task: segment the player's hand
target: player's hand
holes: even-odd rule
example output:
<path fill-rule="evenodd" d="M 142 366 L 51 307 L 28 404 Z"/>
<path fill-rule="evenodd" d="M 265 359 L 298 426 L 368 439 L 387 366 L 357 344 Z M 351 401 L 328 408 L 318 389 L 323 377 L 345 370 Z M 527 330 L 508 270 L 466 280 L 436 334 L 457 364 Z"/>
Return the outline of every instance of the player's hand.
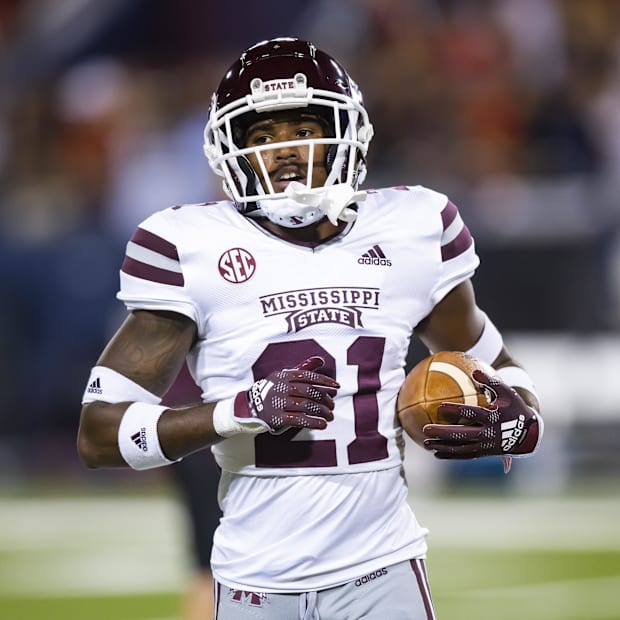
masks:
<path fill-rule="evenodd" d="M 453 418 L 456 423 L 447 425 L 431 424 L 424 426 L 423 431 L 427 438 L 423 445 L 429 450 L 434 451 L 436 457 L 442 459 L 470 459 L 492 455 L 505 456 L 505 470 L 510 469 L 510 455 L 524 455 L 533 452 L 538 444 L 542 429 L 541 419 L 534 409 L 528 406 L 517 392 L 497 377 L 491 377 L 479 370 L 475 370 L 472 374 L 473 379 L 486 387 L 494 397 L 487 407 L 474 406 L 452 403 L 441 403 L 440 412 L 449 419 Z"/>
<path fill-rule="evenodd" d="M 311 357 L 294 367 L 272 372 L 263 379 L 256 381 L 249 390 L 240 392 L 233 400 L 232 415 L 232 425 L 227 425 L 220 416 L 214 414 L 214 425 L 218 433 L 224 436 L 229 436 L 237 432 L 256 433 L 267 431 L 274 433 L 278 433 L 290 428 L 324 429 L 333 418 L 334 401 L 333 397 L 340 386 L 336 381 L 322 372 L 324 361 L 319 357 Z"/>

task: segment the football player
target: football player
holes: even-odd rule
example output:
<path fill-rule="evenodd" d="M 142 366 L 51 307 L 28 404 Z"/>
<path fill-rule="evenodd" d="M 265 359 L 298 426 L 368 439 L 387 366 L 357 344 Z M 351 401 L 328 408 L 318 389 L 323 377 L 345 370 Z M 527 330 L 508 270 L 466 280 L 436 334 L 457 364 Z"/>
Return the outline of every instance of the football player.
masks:
<path fill-rule="evenodd" d="M 339 63 L 307 41 L 281 37 L 251 46 L 230 66 L 214 95 L 205 132 L 204 151 L 214 172 L 221 176 L 230 201 L 171 207 L 146 218 L 129 241 L 121 271 L 120 297 L 130 313 L 93 368 L 85 390 L 78 441 L 80 456 L 89 467 L 129 467 L 143 469 L 167 465 L 210 445 L 221 471 L 219 499 L 224 515 L 215 534 L 211 563 L 215 581 L 216 619 L 353 619 L 427 620 L 435 617 L 425 568 L 426 534 L 408 504 L 402 457 L 402 429 L 394 413 L 410 338 L 415 333 L 430 350 L 463 350 L 495 367 L 495 375 L 478 374 L 475 378 L 496 396 L 488 408 L 447 405 L 447 411 L 468 424 L 425 427 L 424 446 L 441 459 L 467 459 L 532 454 L 543 436 L 538 400 L 530 377 L 506 350 L 500 332 L 476 302 L 471 280 L 478 263 L 474 242 L 455 205 L 445 195 L 419 185 L 361 190 L 373 130 L 358 87 Z M 203 405 L 170 409 L 159 402 L 186 359 L 193 377 L 202 390 Z"/>

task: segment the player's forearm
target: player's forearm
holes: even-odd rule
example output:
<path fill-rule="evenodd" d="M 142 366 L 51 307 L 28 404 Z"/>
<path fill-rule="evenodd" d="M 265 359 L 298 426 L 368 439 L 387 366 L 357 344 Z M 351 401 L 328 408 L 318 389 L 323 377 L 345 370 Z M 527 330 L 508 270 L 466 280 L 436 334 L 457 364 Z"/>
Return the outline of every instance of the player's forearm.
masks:
<path fill-rule="evenodd" d="M 191 453 L 204 448 L 223 439 L 215 432 L 213 424 L 213 414 L 214 404 L 201 404 L 189 407 L 174 409 L 169 409 L 163 413 L 158 422 L 158 430 L 163 451 L 172 460 L 177 460 Z"/>
<path fill-rule="evenodd" d="M 90 468 L 130 467 L 123 457 L 119 445 L 119 430 L 122 418 L 131 403 L 126 402 L 113 404 L 96 401 L 87 404 L 83 407 L 78 437 L 78 453 L 84 464 Z M 158 419 L 156 429 L 161 449 L 166 458 L 172 462 L 222 439 L 214 431 L 212 421 L 213 405 L 204 404 L 180 409 L 166 409 Z"/>
<path fill-rule="evenodd" d="M 130 403 L 125 402 L 113 404 L 96 401 L 83 405 L 77 440 L 77 446 L 79 457 L 88 468 L 109 467 L 128 467 L 121 455 L 118 443 L 118 428 L 123 415 Z"/>

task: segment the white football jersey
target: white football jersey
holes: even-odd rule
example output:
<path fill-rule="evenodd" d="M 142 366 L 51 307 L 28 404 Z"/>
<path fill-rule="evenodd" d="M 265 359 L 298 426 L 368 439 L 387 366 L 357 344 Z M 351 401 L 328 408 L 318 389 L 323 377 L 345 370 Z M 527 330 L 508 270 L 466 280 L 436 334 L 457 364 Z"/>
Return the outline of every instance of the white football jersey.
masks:
<path fill-rule="evenodd" d="M 268 232 L 236 210 L 230 202 L 176 206 L 154 214 L 140 225 L 129 243 L 122 268 L 120 297 L 130 309 L 170 310 L 189 316 L 197 325 L 198 337 L 187 364 L 207 403 L 233 396 L 269 373 L 317 355 L 325 359 L 325 370 L 342 385 L 335 398 L 334 420 L 322 431 L 290 429 L 282 434 L 237 435 L 220 442 L 211 448 L 224 473 L 220 499 L 225 514 L 215 539 L 213 566 L 215 577 L 228 586 L 278 592 L 326 588 L 387 564 L 424 554 L 424 533 L 406 505 L 406 488 L 402 473 L 402 431 L 395 414 L 395 400 L 401 384 L 412 330 L 453 287 L 472 276 L 478 263 L 472 238 L 455 207 L 445 196 L 421 186 L 368 190 L 367 200 L 359 204 L 357 219 L 345 231 L 316 246 L 288 242 Z M 299 563 L 274 532 L 274 513 L 282 522 L 282 529 L 308 560 Z M 374 494 L 361 493 L 349 507 L 342 488 L 327 481 L 346 481 L 362 490 L 370 484 Z M 363 514 L 371 514 L 383 535 L 376 539 L 367 536 L 369 521 Z M 312 502 L 307 516 L 316 529 L 308 532 L 297 511 Z M 307 477 L 320 476 L 316 484 Z"/>

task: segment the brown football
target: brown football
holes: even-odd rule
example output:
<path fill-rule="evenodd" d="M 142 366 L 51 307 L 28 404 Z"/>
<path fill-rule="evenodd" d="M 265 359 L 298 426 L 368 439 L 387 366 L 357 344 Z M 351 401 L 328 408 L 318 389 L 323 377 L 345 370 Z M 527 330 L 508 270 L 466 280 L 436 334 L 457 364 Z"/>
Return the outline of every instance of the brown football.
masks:
<path fill-rule="evenodd" d="M 486 391 L 473 380 L 471 374 L 477 368 L 489 374 L 494 374 L 493 369 L 487 364 L 465 353 L 457 351 L 442 351 L 431 355 L 422 360 L 407 374 L 397 397 L 397 413 L 402 426 L 409 436 L 417 443 L 421 445 L 425 438 L 422 430 L 425 425 L 430 423 L 445 424 L 454 423 L 454 421 L 446 419 L 437 411 L 441 402 L 451 402 L 483 406 L 487 406 L 489 402 Z"/>

